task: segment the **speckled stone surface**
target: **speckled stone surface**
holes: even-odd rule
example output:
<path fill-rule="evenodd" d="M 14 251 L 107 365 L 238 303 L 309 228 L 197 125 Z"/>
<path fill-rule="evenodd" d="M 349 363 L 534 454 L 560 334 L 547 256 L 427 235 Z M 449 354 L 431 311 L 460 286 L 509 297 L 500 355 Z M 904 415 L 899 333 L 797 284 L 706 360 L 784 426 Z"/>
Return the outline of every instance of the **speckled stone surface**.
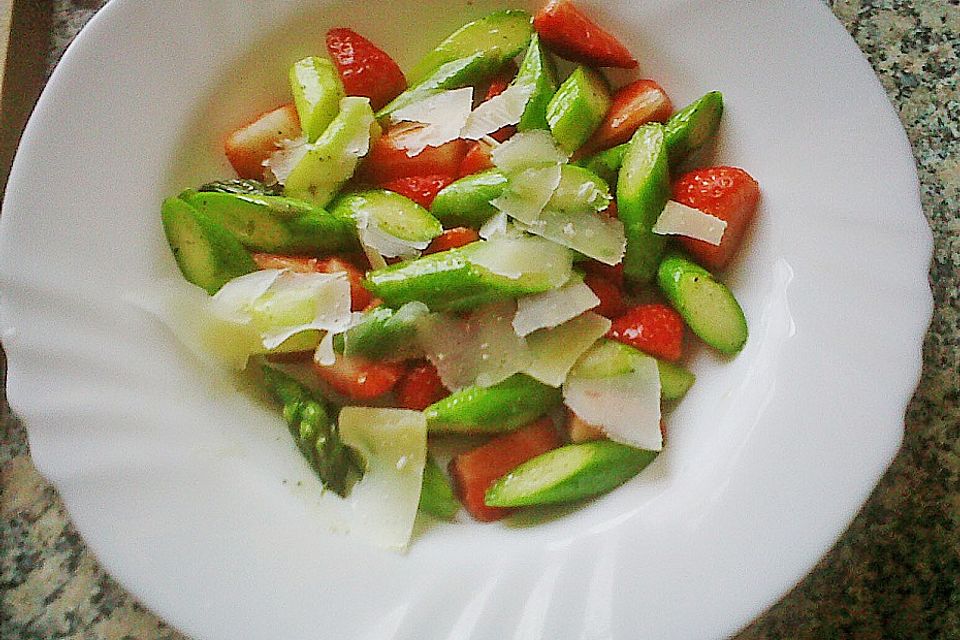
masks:
<path fill-rule="evenodd" d="M 924 211 L 934 231 L 935 256 L 930 275 L 937 309 L 924 346 L 924 376 L 907 413 L 904 447 L 863 510 L 837 545 L 793 591 L 738 636 L 740 640 L 775 638 L 857 639 L 932 638 L 960 639 L 960 298 L 960 20 L 958 0 L 839 0 L 831 3 L 833 10 L 859 44 L 880 77 L 909 134 L 919 168 Z M 72 526 L 56 493 L 32 468 L 22 424 L 4 414 L 0 448 L 0 637 L 4 640 L 180 640 L 184 638 L 139 605 L 102 571 Z M 102 4 L 104 0 L 53 0 L 55 15 L 49 60 L 52 67 L 76 32 Z"/>

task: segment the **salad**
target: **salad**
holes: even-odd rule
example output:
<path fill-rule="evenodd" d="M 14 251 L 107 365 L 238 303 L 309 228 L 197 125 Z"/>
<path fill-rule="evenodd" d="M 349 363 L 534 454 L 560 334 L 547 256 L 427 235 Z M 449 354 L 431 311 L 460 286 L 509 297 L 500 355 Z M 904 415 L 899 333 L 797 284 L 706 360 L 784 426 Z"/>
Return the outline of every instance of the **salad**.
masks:
<path fill-rule="evenodd" d="M 238 176 L 188 189 L 162 202 L 162 224 L 174 257 L 193 294 L 192 316 L 205 349 L 224 367 L 248 372 L 276 403 L 297 447 L 333 500 L 349 507 L 354 529 L 386 547 L 405 548 L 418 511 L 453 520 L 462 507 L 477 521 L 499 520 L 519 508 L 580 501 L 611 491 L 642 471 L 664 447 L 664 416 L 695 381 L 681 361 L 694 338 L 728 356 L 740 352 L 748 337 L 746 319 L 732 292 L 715 276 L 733 260 L 758 203 L 760 187 L 745 170 L 727 166 L 695 167 L 696 152 L 714 137 L 723 111 L 723 95 L 713 90 L 678 112 L 657 82 L 641 78 L 614 89 L 600 69 L 639 66 L 626 47 L 568 0 L 552 0 L 533 16 L 518 10 L 497 11 L 461 27 L 404 73 L 390 56 L 351 28 L 332 28 L 326 35 L 327 55 L 298 60 L 289 71 L 292 100 L 228 134 L 224 152 Z M 561 79 L 555 57 L 574 63 Z"/>

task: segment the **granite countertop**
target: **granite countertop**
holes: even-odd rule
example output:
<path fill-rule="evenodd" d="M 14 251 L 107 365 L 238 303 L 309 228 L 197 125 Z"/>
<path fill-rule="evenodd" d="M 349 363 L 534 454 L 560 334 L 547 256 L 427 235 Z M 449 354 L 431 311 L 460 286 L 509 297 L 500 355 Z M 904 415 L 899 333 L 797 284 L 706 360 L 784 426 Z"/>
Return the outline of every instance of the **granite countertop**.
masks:
<path fill-rule="evenodd" d="M 740 640 L 775 638 L 960 638 L 960 25 L 958 0 L 835 0 L 831 8 L 858 43 L 879 76 L 908 133 L 919 168 L 924 211 L 934 232 L 935 251 L 931 274 L 936 310 L 924 347 L 924 371 L 921 383 L 907 411 L 904 446 L 862 511 L 836 546 L 797 587 L 738 636 Z M 178 640 L 184 638 L 140 605 L 103 572 L 71 524 L 55 490 L 41 478 L 31 464 L 23 425 L 5 412 L 0 434 L 0 638 L 7 640 L 95 639 Z M 67 44 L 105 0 L 52 0 L 48 70 L 53 67 Z"/>

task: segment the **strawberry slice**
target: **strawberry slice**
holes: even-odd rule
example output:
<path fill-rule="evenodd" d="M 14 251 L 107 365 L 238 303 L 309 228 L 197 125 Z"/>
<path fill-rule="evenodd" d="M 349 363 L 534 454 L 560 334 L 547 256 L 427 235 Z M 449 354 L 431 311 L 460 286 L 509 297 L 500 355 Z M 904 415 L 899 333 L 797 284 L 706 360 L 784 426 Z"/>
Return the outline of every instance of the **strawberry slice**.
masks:
<path fill-rule="evenodd" d="M 511 63 L 491 80 L 483 101 L 487 101 L 503 93 L 509 86 L 516 75 L 518 70 L 515 64 Z M 499 142 L 504 142 L 518 131 L 515 125 L 507 125 L 490 134 L 493 139 Z"/>
<path fill-rule="evenodd" d="M 467 510 L 475 519 L 486 522 L 504 518 L 513 509 L 489 507 L 483 501 L 487 490 L 495 481 L 524 462 L 558 447 L 561 443 L 550 418 L 543 418 L 518 430 L 495 438 L 480 447 L 460 454 L 451 461 L 449 469 L 459 496 Z"/>
<path fill-rule="evenodd" d="M 517 74 L 518 70 L 515 64 L 511 62 L 495 76 L 491 80 L 484 97 L 483 101 L 489 100 L 503 93 L 509 86 Z"/>
<path fill-rule="evenodd" d="M 288 104 L 262 114 L 254 120 L 231 133 L 226 139 L 224 145 L 225 154 L 240 178 L 264 180 L 264 163 L 277 149 L 281 140 L 297 138 L 301 133 L 299 118 L 294 104 Z"/>
<path fill-rule="evenodd" d="M 333 28 L 326 35 L 327 50 L 339 73 L 347 95 L 368 97 L 375 112 L 380 109 L 407 88 L 407 82 L 399 66 L 391 57 L 368 40 L 351 29 L 345 28 Z"/>
<path fill-rule="evenodd" d="M 314 362 L 313 368 L 317 376 L 338 393 L 352 400 L 370 400 L 391 391 L 405 373 L 405 365 L 401 362 L 377 362 L 358 357 L 346 357 L 337 353 L 334 365 L 324 366 Z"/>
<path fill-rule="evenodd" d="M 584 276 L 584 282 L 600 300 L 600 304 L 591 310 L 600 315 L 612 319 L 622 314 L 625 310 L 624 299 L 624 293 L 618 286 L 605 277 L 590 273 Z"/>
<path fill-rule="evenodd" d="M 295 272 L 304 273 L 316 272 L 321 273 L 335 273 L 342 272 L 346 273 L 350 284 L 352 311 L 361 311 L 366 309 L 372 300 L 372 296 L 368 290 L 363 287 L 362 282 L 364 275 L 363 271 L 350 261 L 336 256 L 323 258 L 290 256 L 255 252 L 252 256 L 259 269 L 288 269 Z"/>
<path fill-rule="evenodd" d="M 623 268 L 623 262 L 613 266 L 608 265 L 596 261 L 590 260 L 578 264 L 586 273 L 601 277 L 607 280 L 619 288 L 623 288 L 624 281 Z"/>
<path fill-rule="evenodd" d="M 431 363 L 427 362 L 412 367 L 398 385 L 397 392 L 398 405 L 403 408 L 421 411 L 450 394 L 444 387 L 436 369 Z"/>
<path fill-rule="evenodd" d="M 424 126 L 417 123 L 408 123 L 404 122 L 393 126 L 386 130 L 371 146 L 370 152 L 361 166 L 360 174 L 363 179 L 371 183 L 381 185 L 404 177 L 431 175 L 456 175 L 467 151 L 468 142 L 462 139 L 456 139 L 437 147 L 427 147 L 420 153 L 412 157 L 408 156 L 403 137 Z"/>
<path fill-rule="evenodd" d="M 534 17 L 533 25 L 545 45 L 562 57 L 573 61 L 601 67 L 636 68 L 638 63 L 623 44 L 577 9 L 570 0 L 550 0 Z"/>
<path fill-rule="evenodd" d="M 670 116 L 673 110 L 672 103 L 662 87 L 653 80 L 643 79 L 624 86 L 614 94 L 611 105 L 604 119 L 590 140 L 578 151 L 578 155 L 589 155 L 618 145 L 628 141 L 639 127 L 650 122 L 665 122 Z"/>
<path fill-rule="evenodd" d="M 710 270 L 721 270 L 727 266 L 739 248 L 746 230 L 754 216 L 760 196 L 759 185 L 747 172 L 740 168 L 725 166 L 718 166 L 698 169 L 681 176 L 673 185 L 673 197 L 676 201 L 727 221 L 727 225 L 720 244 L 715 245 L 696 239 L 678 236 L 678 240 L 698 263 Z"/>
<path fill-rule="evenodd" d="M 446 251 L 454 248 L 458 248 L 479 240 L 480 236 L 476 230 L 464 227 L 458 227 L 446 230 L 440 235 L 433 239 L 430 244 L 424 251 L 424 255 Z"/>
<path fill-rule="evenodd" d="M 638 349 L 658 358 L 676 362 L 681 356 L 684 325 L 681 316 L 670 306 L 660 303 L 651 303 L 636 306 L 629 309 L 621 316 L 613 320 L 611 328 L 607 333 L 607 337 Z"/>
<path fill-rule="evenodd" d="M 405 196 L 428 210 L 437 193 L 453 181 L 453 177 L 449 175 L 438 174 L 419 176 L 409 176 L 390 181 L 382 185 L 386 189 L 390 190 Z"/>
<path fill-rule="evenodd" d="M 458 168 L 457 177 L 463 177 L 493 168 L 495 166 L 492 160 L 490 146 L 483 142 L 472 142 L 466 154 Z"/>

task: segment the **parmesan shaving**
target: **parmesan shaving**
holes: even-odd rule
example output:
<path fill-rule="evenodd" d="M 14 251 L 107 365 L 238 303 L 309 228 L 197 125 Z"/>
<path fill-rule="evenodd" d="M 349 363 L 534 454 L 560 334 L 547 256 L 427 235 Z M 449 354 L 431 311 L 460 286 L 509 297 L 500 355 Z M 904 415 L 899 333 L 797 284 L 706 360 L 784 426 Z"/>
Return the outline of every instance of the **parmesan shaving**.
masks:
<path fill-rule="evenodd" d="M 524 369 L 530 362 L 531 357 L 524 340 L 514 333 L 511 322 L 516 310 L 515 302 L 510 301 L 482 307 L 467 317 L 462 318 L 449 314 L 433 314 L 417 321 L 418 338 L 428 359 L 434 364 L 445 387 L 453 391 L 472 385 L 491 386 Z"/>
<path fill-rule="evenodd" d="M 569 158 L 555 143 L 549 132 L 538 130 L 534 130 L 516 134 L 492 151 L 491 158 L 497 168 L 509 172 L 533 166 L 565 163 Z"/>
<path fill-rule="evenodd" d="M 535 87 L 533 84 L 512 84 L 502 93 L 480 104 L 468 117 L 461 133 L 461 137 L 474 140 L 481 139 L 505 126 L 517 124 L 522 116 Z"/>
<path fill-rule="evenodd" d="M 323 366 L 330 366 L 334 365 L 336 361 L 336 357 L 334 349 L 334 338 L 335 334 L 331 331 L 328 331 L 321 340 L 314 354 L 314 361 Z"/>
<path fill-rule="evenodd" d="M 452 140 L 459 138 L 471 112 L 473 93 L 472 86 L 432 95 L 420 101 L 401 108 L 391 113 L 390 117 L 392 122 L 415 122 L 424 125 L 418 128 L 412 128 L 406 133 L 398 138 L 398 142 L 410 157 L 418 155 L 427 147 L 438 147 Z"/>
<path fill-rule="evenodd" d="M 559 164 L 548 166 L 523 169 L 510 176 L 508 186 L 502 195 L 490 201 L 494 207 L 515 219 L 528 224 L 537 220 L 541 212 L 550 200 L 561 180 L 561 168 Z"/>
<path fill-rule="evenodd" d="M 478 232 L 479 236 L 485 240 L 489 240 L 500 235 L 505 235 L 507 231 L 508 218 L 504 212 L 498 212 L 485 222 L 480 228 Z"/>
<path fill-rule="evenodd" d="M 581 419 L 603 430 L 610 439 L 627 445 L 654 451 L 662 451 L 663 443 L 660 428 L 660 399 L 661 391 L 658 367 L 655 358 L 645 356 L 634 360 L 631 372 L 608 377 L 592 378 L 569 375 L 563 385 L 563 396 L 568 407 Z"/>
<path fill-rule="evenodd" d="M 696 239 L 718 246 L 722 240 L 727 224 L 724 220 L 670 199 L 667 203 L 652 229 L 653 232 L 662 235 L 679 235 Z"/>
<path fill-rule="evenodd" d="M 294 168 L 307 153 L 310 147 L 305 136 L 294 139 L 284 139 L 278 145 L 278 149 L 267 159 L 262 163 L 267 170 L 267 176 L 272 178 L 276 183 L 284 184 Z"/>
<path fill-rule="evenodd" d="M 223 285 L 220 289 L 210 300 L 210 307 L 214 314 L 224 320 L 240 323 L 249 323 L 252 318 L 252 308 L 257 299 L 264 295 L 276 281 L 283 271 L 278 269 L 265 269 L 232 279 Z"/>
<path fill-rule="evenodd" d="M 555 327 L 572 319 L 600 304 L 600 300 L 584 282 L 577 282 L 546 292 L 525 297 L 518 299 L 518 308 L 512 324 L 517 334 L 522 337 L 541 329 Z"/>
<path fill-rule="evenodd" d="M 564 212 L 547 209 L 540 214 L 539 218 L 531 223 L 521 226 L 524 230 L 574 250 L 591 258 L 609 265 L 615 265 L 622 261 L 626 246 L 626 238 L 622 222 L 603 213 L 591 212 Z"/>
<path fill-rule="evenodd" d="M 532 355 L 532 361 L 523 372 L 544 383 L 554 387 L 560 387 L 577 360 L 600 338 L 606 334 L 611 325 L 611 321 L 590 311 L 553 328 L 540 330 L 528 336 L 527 343 Z"/>
<path fill-rule="evenodd" d="M 348 498 L 339 502 L 347 508 L 346 526 L 350 532 L 355 533 L 381 547 L 401 551 L 409 544 L 417 514 L 427 447 L 427 426 L 423 413 L 411 410 L 348 406 L 341 410 L 338 420 L 339 433 L 344 443 L 358 451 L 365 462 L 364 477 L 354 485 Z"/>
<path fill-rule="evenodd" d="M 559 287 L 568 281 L 572 272 L 573 255 L 569 250 L 547 240 L 530 236 L 514 237 L 507 236 L 497 236 L 492 240 L 471 244 L 466 253 L 468 260 L 474 265 L 494 274 L 515 280 L 522 278 L 528 281 L 535 281 L 543 284 L 545 289 Z"/>
<path fill-rule="evenodd" d="M 212 313 L 222 320 L 251 327 L 259 335 L 263 348 L 270 350 L 276 348 L 293 335 L 310 330 L 339 331 L 349 327 L 351 321 L 349 281 L 344 273 L 299 273 L 283 270 L 262 270 L 236 278 L 225 284 L 210 302 Z"/>

